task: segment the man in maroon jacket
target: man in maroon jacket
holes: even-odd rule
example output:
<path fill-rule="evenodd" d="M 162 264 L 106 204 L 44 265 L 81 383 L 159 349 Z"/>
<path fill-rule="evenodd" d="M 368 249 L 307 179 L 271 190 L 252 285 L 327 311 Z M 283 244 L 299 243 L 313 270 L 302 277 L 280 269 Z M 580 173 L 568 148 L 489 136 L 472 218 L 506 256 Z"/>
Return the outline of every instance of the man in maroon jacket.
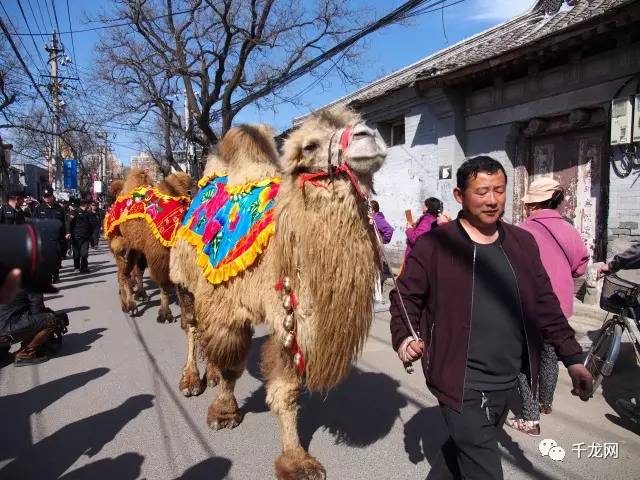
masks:
<path fill-rule="evenodd" d="M 481 156 L 467 161 L 459 168 L 454 196 L 463 208 L 457 220 L 449 223 L 418 239 L 408 258 L 398 282 L 398 290 L 391 293 L 391 329 L 393 345 L 402 361 L 414 361 L 420 358 L 428 387 L 438 400 L 450 437 L 443 451 L 455 454 L 454 475 L 467 479 L 503 479 L 497 435 L 505 420 L 517 376 L 521 371 L 527 375 L 533 392 L 537 392 L 540 357 L 544 342 L 553 345 L 559 358 L 567 367 L 573 383 L 573 393 L 587 400 L 592 388 L 592 377 L 582 364 L 582 350 L 561 309 L 541 261 L 535 239 L 524 230 L 500 221 L 504 210 L 507 178 L 503 166 L 491 157 Z M 414 341 L 401 314 L 399 295 L 404 302 L 410 321 L 425 341 Z"/>

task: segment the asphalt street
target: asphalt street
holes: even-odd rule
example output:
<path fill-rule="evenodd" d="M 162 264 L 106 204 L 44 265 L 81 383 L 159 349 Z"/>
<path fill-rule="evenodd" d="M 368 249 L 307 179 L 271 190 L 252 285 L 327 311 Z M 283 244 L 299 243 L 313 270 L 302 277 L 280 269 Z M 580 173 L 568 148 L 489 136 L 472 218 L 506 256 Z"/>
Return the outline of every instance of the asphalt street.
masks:
<path fill-rule="evenodd" d="M 142 306 L 142 315 L 132 319 L 120 311 L 114 263 L 104 244 L 91 257 L 89 274 L 74 273 L 66 259 L 58 294 L 48 296 L 47 304 L 53 309 L 65 309 L 70 315 L 70 327 L 58 356 L 39 366 L 17 368 L 10 364 L 0 369 L 0 409 L 3 421 L 0 443 L 0 479 L 119 479 L 274 479 L 273 461 L 280 454 L 280 436 L 276 420 L 267 409 L 258 366 L 258 350 L 268 332 L 258 327 L 245 375 L 238 382 L 237 397 L 246 418 L 237 429 L 212 432 L 205 424 L 207 407 L 216 393 L 210 389 L 197 398 L 185 398 L 176 389 L 185 357 L 185 340 L 179 324 L 157 324 L 156 319 L 160 292 L 148 281 L 151 302 Z M 439 458 L 440 447 L 447 436 L 435 398 L 427 392 L 421 371 L 408 376 L 389 345 L 388 313 L 377 314 L 362 357 L 339 388 L 327 394 L 304 394 L 301 398 L 299 429 L 304 446 L 325 465 L 329 479 L 425 479 Z M 616 398 L 640 394 L 640 370 L 626 347 L 613 375 L 590 402 L 584 403 L 570 395 L 570 380 L 562 367 L 553 413 L 542 418 L 542 436 L 534 439 L 506 428 L 500 438 L 505 478 L 550 480 L 639 478 L 640 466 L 640 430 L 618 416 L 614 408 Z M 553 439 L 567 452 L 563 462 L 542 456 L 537 447 L 542 439 Z M 576 320 L 579 337 L 595 326 Z M 607 457 L 604 451 L 590 445 L 608 443 Z M 588 450 L 578 453 L 573 446 L 580 443 Z M 174 302 L 172 309 L 176 316 L 180 312 Z M 615 444 L 618 458 L 612 457 Z"/>

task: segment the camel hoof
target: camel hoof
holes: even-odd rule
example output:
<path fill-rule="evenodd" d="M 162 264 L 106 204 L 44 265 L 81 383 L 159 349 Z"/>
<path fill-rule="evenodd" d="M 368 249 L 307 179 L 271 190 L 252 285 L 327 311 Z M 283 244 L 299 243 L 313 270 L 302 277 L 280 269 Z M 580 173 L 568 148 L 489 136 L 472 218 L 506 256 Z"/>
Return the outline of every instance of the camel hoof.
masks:
<path fill-rule="evenodd" d="M 182 377 L 179 384 L 179 389 L 185 397 L 197 396 L 203 393 L 206 387 L 205 382 L 199 378 L 198 374 L 193 374 L 183 373 Z"/>
<path fill-rule="evenodd" d="M 238 426 L 243 421 L 243 415 L 235 404 L 232 409 L 216 400 L 209 406 L 207 418 L 207 423 L 210 428 L 214 430 L 219 430 L 225 428 L 232 429 Z"/>
<path fill-rule="evenodd" d="M 136 301 L 147 302 L 149 301 L 149 297 L 146 292 L 147 291 L 138 291 L 134 294 L 134 298 Z"/>
<path fill-rule="evenodd" d="M 172 311 L 165 311 L 161 310 L 158 312 L 157 321 L 159 323 L 171 323 L 175 321 L 175 320 L 171 312 Z"/>
<path fill-rule="evenodd" d="M 294 450 L 289 450 L 282 453 L 275 463 L 276 475 L 278 480 L 326 480 L 326 472 L 323 466 L 313 457 L 301 448 Z"/>

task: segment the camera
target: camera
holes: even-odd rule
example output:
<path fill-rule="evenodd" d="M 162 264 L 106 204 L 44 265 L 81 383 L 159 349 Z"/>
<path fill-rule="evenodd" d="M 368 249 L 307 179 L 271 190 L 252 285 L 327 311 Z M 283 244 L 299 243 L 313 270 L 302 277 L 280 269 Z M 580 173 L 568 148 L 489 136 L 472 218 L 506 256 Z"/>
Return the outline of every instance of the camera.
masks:
<path fill-rule="evenodd" d="M 4 280 L 10 270 L 16 268 L 21 269 L 22 287 L 30 291 L 48 293 L 53 293 L 57 291 L 51 284 L 53 276 L 57 271 L 59 265 L 60 255 L 58 243 L 59 236 L 62 225 L 59 220 L 40 220 L 36 222 L 17 225 L 0 225 L 0 282 Z"/>

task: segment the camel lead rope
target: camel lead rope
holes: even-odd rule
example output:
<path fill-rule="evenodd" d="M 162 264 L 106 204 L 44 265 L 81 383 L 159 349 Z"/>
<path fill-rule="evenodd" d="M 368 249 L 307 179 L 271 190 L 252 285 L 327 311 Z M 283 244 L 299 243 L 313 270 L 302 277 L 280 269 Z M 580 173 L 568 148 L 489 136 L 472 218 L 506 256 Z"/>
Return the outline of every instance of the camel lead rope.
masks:
<path fill-rule="evenodd" d="M 421 338 L 412 325 L 408 315 L 404 301 L 400 293 L 396 277 L 392 272 L 390 272 L 400 305 L 401 309 L 401 314 L 403 321 L 408 329 L 414 341 L 419 342 Z M 373 220 L 372 209 L 370 202 L 367 197 L 366 201 L 371 220 L 370 221 L 377 240 L 378 246 L 383 258 L 383 261 L 390 265 L 384 249 L 382 240 Z M 414 371 L 413 363 L 409 361 L 404 361 L 403 364 L 405 369 L 408 374 L 412 374 Z"/>

